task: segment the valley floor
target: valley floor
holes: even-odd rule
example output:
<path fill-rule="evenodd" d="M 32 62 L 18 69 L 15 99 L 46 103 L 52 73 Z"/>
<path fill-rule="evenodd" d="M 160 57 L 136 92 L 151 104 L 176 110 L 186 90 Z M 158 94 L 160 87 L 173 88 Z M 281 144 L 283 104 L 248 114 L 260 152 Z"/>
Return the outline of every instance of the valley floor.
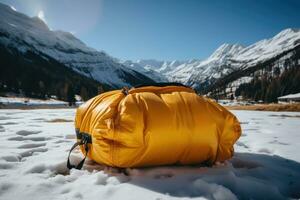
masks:
<path fill-rule="evenodd" d="M 227 109 L 232 110 L 247 110 L 264 111 L 283 111 L 296 112 L 300 112 L 300 103 L 293 103 L 291 104 L 263 104 L 245 105 L 233 105 L 225 106 Z"/>
<path fill-rule="evenodd" d="M 299 150 L 300 142 L 300 112 L 231 111 L 240 119 L 243 132 L 235 147 L 236 152 L 234 157 L 225 163 L 216 165 L 210 168 L 198 166 L 170 166 L 139 169 L 129 169 L 129 176 L 116 173 L 88 160 L 82 171 L 74 170 L 68 171 L 66 167 L 66 161 L 69 150 L 75 140 L 73 121 L 75 109 L 53 109 L 33 110 L 1 109 L 0 114 L 0 200 L 7 200 L 14 199 L 18 200 L 49 199 L 116 199 L 145 200 L 150 199 L 154 200 L 171 199 L 188 199 L 192 198 L 199 199 L 277 199 L 300 198 L 300 154 Z M 75 152 L 72 157 L 73 161 L 82 159 L 79 151 Z"/>

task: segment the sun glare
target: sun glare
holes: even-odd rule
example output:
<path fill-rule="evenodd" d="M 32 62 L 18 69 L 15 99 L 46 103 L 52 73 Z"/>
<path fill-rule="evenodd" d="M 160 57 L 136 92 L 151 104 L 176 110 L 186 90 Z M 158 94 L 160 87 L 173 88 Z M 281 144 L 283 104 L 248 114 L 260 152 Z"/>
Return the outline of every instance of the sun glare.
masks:
<path fill-rule="evenodd" d="M 14 6 L 10 6 L 12 10 L 17 11 L 15 7 Z"/>
<path fill-rule="evenodd" d="M 44 14 L 43 10 L 40 10 L 38 13 L 38 17 L 43 21 L 46 23 L 45 15 Z"/>

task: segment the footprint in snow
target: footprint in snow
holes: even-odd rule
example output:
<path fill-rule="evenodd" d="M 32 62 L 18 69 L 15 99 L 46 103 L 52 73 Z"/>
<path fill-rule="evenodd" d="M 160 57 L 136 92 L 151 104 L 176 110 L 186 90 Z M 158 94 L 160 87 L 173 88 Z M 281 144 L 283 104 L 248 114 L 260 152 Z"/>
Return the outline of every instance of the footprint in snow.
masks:
<path fill-rule="evenodd" d="M 261 167 L 261 164 L 257 163 L 259 162 L 248 161 L 237 158 L 234 158 L 229 161 L 232 163 L 232 164 L 234 168 L 244 168 L 251 169 L 259 167 Z"/>
<path fill-rule="evenodd" d="M 25 149 L 34 148 L 41 147 L 46 145 L 46 143 L 30 143 L 28 144 L 24 144 L 18 147 L 20 149 Z"/>
<path fill-rule="evenodd" d="M 236 145 L 246 148 L 249 148 L 249 146 L 244 143 L 240 141 L 238 141 L 237 140 Z"/>
<path fill-rule="evenodd" d="M 43 127 L 40 125 L 34 124 L 30 124 L 26 126 L 33 127 Z"/>
<path fill-rule="evenodd" d="M 38 121 L 45 121 L 47 119 L 43 118 L 35 118 L 31 120 Z"/>
<path fill-rule="evenodd" d="M 0 195 L 4 194 L 4 193 L 13 188 L 14 185 L 11 183 L 7 182 L 3 182 L 1 183 L 0 184 Z"/>
<path fill-rule="evenodd" d="M 66 140 L 58 140 L 53 143 L 59 144 L 62 143 L 70 143 L 72 141 Z"/>
<path fill-rule="evenodd" d="M 54 123 L 60 123 L 69 122 L 73 122 L 73 120 L 66 119 L 56 118 L 54 119 L 48 120 L 45 122 Z"/>
<path fill-rule="evenodd" d="M 62 188 L 62 191 L 61 189 L 60 194 L 66 194 L 72 191 L 71 190 L 70 188 Z"/>
<path fill-rule="evenodd" d="M 73 135 L 67 135 L 66 134 L 65 139 L 75 139 L 76 138 L 75 134 L 71 134 Z"/>
<path fill-rule="evenodd" d="M 28 141 L 26 140 L 33 141 L 44 141 L 48 139 L 45 137 L 30 137 L 16 136 L 17 137 L 12 137 L 7 139 L 7 140 L 12 141 Z"/>
<path fill-rule="evenodd" d="M 274 140 L 269 142 L 271 144 L 287 145 L 289 145 L 289 143 L 279 142 L 278 140 Z"/>
<path fill-rule="evenodd" d="M 25 171 L 27 172 L 25 172 L 26 174 L 35 173 L 41 173 L 45 171 L 47 169 L 45 165 L 43 164 L 37 164 L 33 166 L 29 169 Z"/>
<path fill-rule="evenodd" d="M 261 118 L 251 118 L 251 120 L 258 121 L 264 120 Z"/>
<path fill-rule="evenodd" d="M 20 161 L 20 157 L 18 156 L 11 155 L 9 156 L 4 156 L 0 158 L 4 160 L 7 162 L 19 162 Z"/>
<path fill-rule="evenodd" d="M 32 156 L 34 153 L 41 153 L 46 152 L 49 150 L 46 148 L 34 148 L 36 149 L 32 149 L 25 151 L 21 153 L 20 154 L 21 158 L 24 158 Z"/>
<path fill-rule="evenodd" d="M 257 151 L 259 152 L 268 154 L 272 154 L 273 152 L 273 151 L 267 148 L 262 148 Z"/>
<path fill-rule="evenodd" d="M 18 135 L 25 136 L 41 133 L 43 131 L 32 131 L 22 130 L 15 133 Z"/>
<path fill-rule="evenodd" d="M 1 116 L 0 115 L 0 120 L 4 120 L 13 119 L 11 117 Z"/>
<path fill-rule="evenodd" d="M 0 123 L 0 125 L 14 125 L 18 123 L 15 122 L 7 122 L 3 123 Z"/>
<path fill-rule="evenodd" d="M 38 141 L 44 141 L 48 139 L 45 137 L 26 137 L 25 140 Z M 24 137 L 23 136 L 23 138 L 24 138 Z"/>
<path fill-rule="evenodd" d="M 0 169 L 11 169 L 15 166 L 14 165 L 13 163 L 1 162 L 0 163 Z"/>
<path fill-rule="evenodd" d="M 59 138 L 63 138 L 65 136 L 59 135 L 55 135 L 52 137 Z"/>

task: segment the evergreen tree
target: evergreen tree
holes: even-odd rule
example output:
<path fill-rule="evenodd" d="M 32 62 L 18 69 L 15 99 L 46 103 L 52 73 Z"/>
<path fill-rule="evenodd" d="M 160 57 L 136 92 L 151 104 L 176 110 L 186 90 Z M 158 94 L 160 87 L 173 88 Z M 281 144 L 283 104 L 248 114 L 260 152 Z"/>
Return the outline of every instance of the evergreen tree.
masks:
<path fill-rule="evenodd" d="M 81 86 L 80 95 L 83 101 L 87 101 L 89 98 L 87 90 L 84 86 L 82 88 Z"/>
<path fill-rule="evenodd" d="M 76 100 L 75 99 L 75 93 L 72 85 L 68 84 L 67 89 L 67 100 L 69 104 L 69 106 L 75 105 Z"/>
<path fill-rule="evenodd" d="M 266 102 L 277 102 L 277 97 L 285 95 L 295 93 L 300 93 L 300 68 L 296 66 L 288 69 L 281 74 L 277 76 L 269 76 L 265 73 L 259 80 L 259 77 L 255 77 L 251 82 L 242 84 L 239 86 L 235 92 L 235 96 L 241 96 L 245 99 L 253 99 L 256 101 L 263 100 Z"/>

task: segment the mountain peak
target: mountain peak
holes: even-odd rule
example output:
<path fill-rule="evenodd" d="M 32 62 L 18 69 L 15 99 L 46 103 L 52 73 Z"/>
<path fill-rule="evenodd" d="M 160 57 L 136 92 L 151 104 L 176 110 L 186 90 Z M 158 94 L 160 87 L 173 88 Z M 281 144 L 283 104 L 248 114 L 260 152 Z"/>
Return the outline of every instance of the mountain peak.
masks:
<path fill-rule="evenodd" d="M 136 63 L 140 64 L 142 66 L 151 66 L 156 68 L 160 68 L 161 66 L 164 62 L 162 61 L 157 60 L 153 59 L 139 59 L 141 60 L 137 60 Z"/>
<path fill-rule="evenodd" d="M 103 52 L 101 52 L 89 47 L 73 35 L 70 33 L 62 31 L 54 31 L 50 30 L 45 22 L 41 19 L 37 17 L 31 17 L 16 11 L 9 6 L 0 3 L 0 47 L 6 48 L 20 53 L 20 56 L 26 56 L 24 52 L 30 51 L 39 57 L 39 59 L 46 59 L 50 58 L 64 66 L 70 68 L 74 71 L 100 82 L 101 83 L 114 88 L 149 82 L 149 83 L 154 81 L 150 78 L 131 69 L 126 68 L 112 57 Z"/>
<path fill-rule="evenodd" d="M 14 27 L 23 28 L 22 32 L 23 32 L 29 29 L 40 30 L 45 31 L 49 31 L 49 29 L 47 25 L 44 21 L 37 17 L 30 17 L 13 9 L 11 6 L 0 3 L 0 18 L 1 28 L 8 30 L 7 27 L 13 25 Z"/>
<path fill-rule="evenodd" d="M 278 38 L 285 37 L 288 35 L 299 33 L 300 33 L 300 29 L 294 28 L 288 28 L 286 29 L 285 29 L 278 33 L 278 34 L 274 36 L 274 38 Z"/>
<path fill-rule="evenodd" d="M 4 4 L 0 2 L 0 9 L 3 10 L 15 11 L 11 6 Z"/>
<path fill-rule="evenodd" d="M 210 57 L 210 59 L 218 59 L 236 54 L 244 48 L 242 45 L 238 44 L 229 44 L 225 43 L 223 44 L 217 49 L 215 51 Z"/>
<path fill-rule="evenodd" d="M 48 26 L 43 20 L 36 16 L 35 16 L 31 18 L 34 23 L 41 28 L 45 29 L 46 30 L 50 30 Z"/>

